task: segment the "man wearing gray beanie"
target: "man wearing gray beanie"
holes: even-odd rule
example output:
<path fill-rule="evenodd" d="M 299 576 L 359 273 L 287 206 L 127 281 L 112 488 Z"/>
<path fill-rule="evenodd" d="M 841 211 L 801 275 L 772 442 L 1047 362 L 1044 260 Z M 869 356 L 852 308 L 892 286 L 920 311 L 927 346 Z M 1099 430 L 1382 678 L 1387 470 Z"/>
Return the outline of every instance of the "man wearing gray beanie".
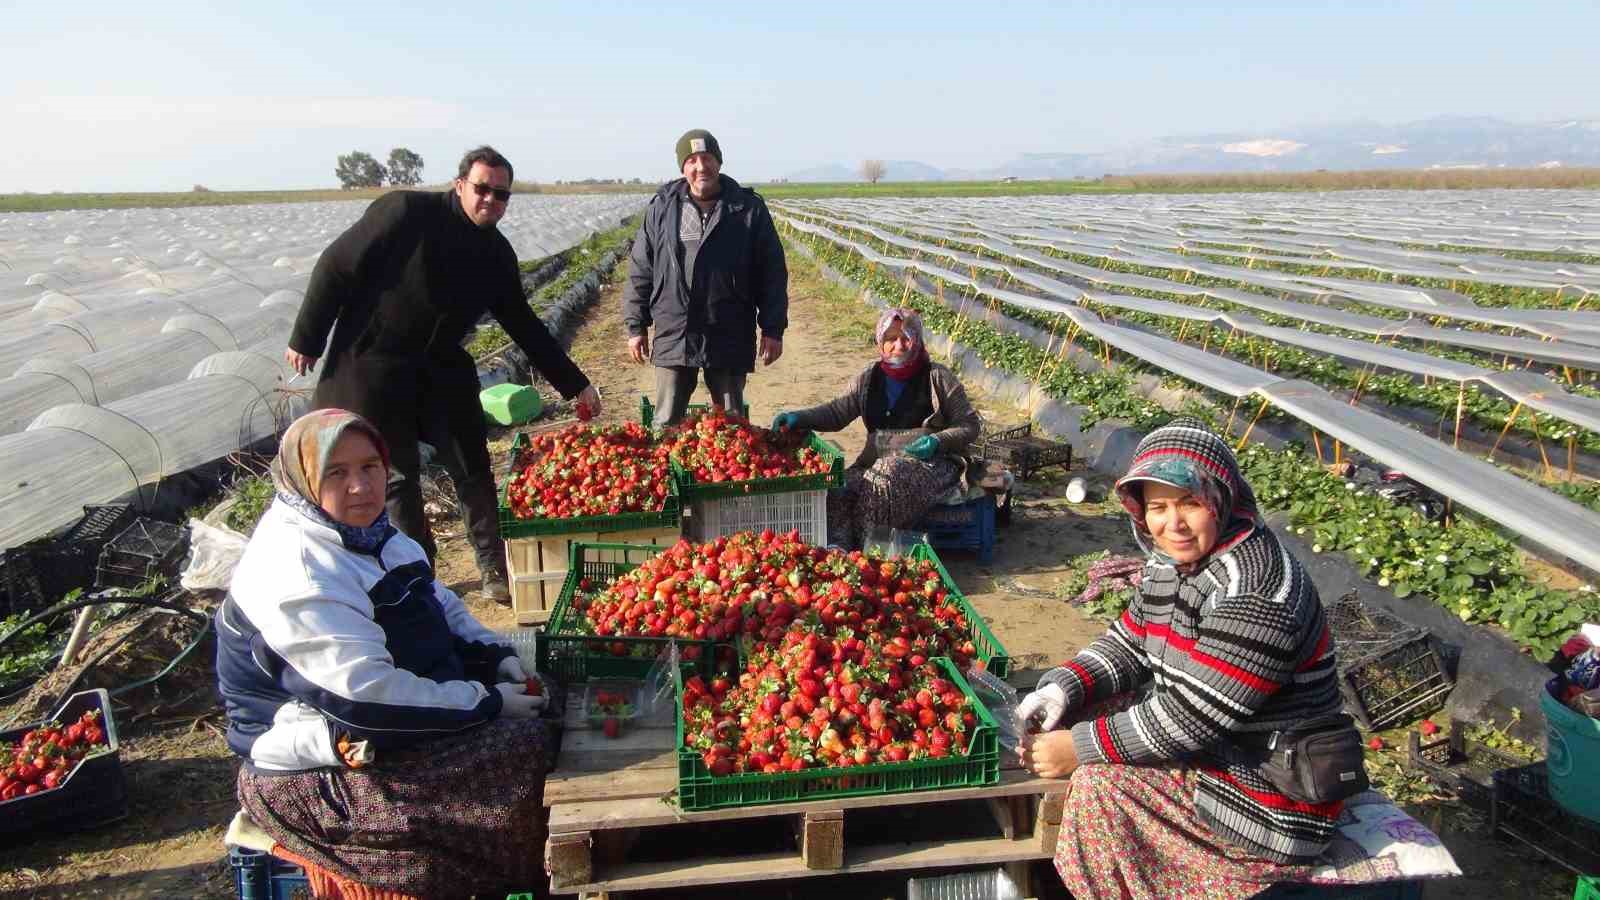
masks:
<path fill-rule="evenodd" d="M 679 423 L 702 372 L 713 404 L 742 415 L 744 384 L 758 357 L 768 366 L 782 354 L 782 336 L 787 324 L 787 270 L 782 245 L 763 198 L 722 173 L 723 152 L 714 135 L 703 129 L 692 129 L 678 139 L 675 150 L 681 177 L 664 185 L 650 201 L 632 248 L 629 282 L 623 294 L 623 315 L 631 358 L 640 364 L 648 360 L 656 367 L 656 425 Z"/>

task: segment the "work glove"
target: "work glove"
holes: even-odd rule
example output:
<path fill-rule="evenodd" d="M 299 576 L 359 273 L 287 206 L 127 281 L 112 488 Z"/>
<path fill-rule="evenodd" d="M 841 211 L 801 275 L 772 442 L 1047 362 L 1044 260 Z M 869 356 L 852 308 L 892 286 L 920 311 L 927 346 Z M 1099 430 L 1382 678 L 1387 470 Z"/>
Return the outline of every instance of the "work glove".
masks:
<path fill-rule="evenodd" d="M 927 460 L 937 453 L 940 445 L 938 438 L 932 435 L 925 435 L 913 441 L 905 447 L 904 451 L 907 455 L 920 460 Z"/>
<path fill-rule="evenodd" d="M 1060 723 L 1066 711 L 1066 697 L 1064 689 L 1058 684 L 1046 683 L 1022 699 L 1017 708 L 1017 715 L 1024 732 L 1028 732 L 1029 721 L 1038 720 L 1042 731 L 1054 730 Z"/>
<path fill-rule="evenodd" d="M 496 671 L 498 678 L 501 682 L 509 682 L 522 683 L 528 680 L 530 676 L 521 663 L 519 657 L 513 655 L 505 658 L 499 664 Z"/>
<path fill-rule="evenodd" d="M 790 412 L 780 412 L 775 416 L 772 426 L 772 430 L 781 432 L 795 429 L 799 427 L 799 418 L 797 414 Z"/>
<path fill-rule="evenodd" d="M 546 697 L 526 694 L 524 684 L 501 683 L 494 686 L 502 698 L 501 716 L 516 719 L 536 718 L 546 703 Z"/>

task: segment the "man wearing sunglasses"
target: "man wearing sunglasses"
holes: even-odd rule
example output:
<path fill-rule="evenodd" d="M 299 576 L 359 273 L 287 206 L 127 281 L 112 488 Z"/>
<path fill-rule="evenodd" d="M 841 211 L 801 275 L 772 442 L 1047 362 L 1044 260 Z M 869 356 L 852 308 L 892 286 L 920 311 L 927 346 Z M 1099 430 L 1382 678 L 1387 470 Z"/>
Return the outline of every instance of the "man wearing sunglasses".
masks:
<path fill-rule="evenodd" d="M 701 128 L 681 136 L 675 150 L 681 176 L 663 186 L 649 204 L 632 249 L 629 282 L 623 293 L 623 314 L 630 356 L 638 364 L 648 360 L 655 365 L 657 422 L 673 425 L 682 419 L 701 372 L 713 403 L 732 411 L 742 411 L 744 385 L 759 355 L 764 365 L 774 364 L 782 353 L 782 336 L 787 324 L 787 271 L 783 248 L 763 198 L 721 172 L 722 152 L 716 138 Z"/>
<path fill-rule="evenodd" d="M 419 441 L 429 444 L 453 478 L 482 577 L 482 595 L 502 603 L 510 603 L 502 543 L 498 534 L 497 505 L 476 367 L 462 345 L 486 312 L 494 317 L 556 390 L 600 413 L 600 395 L 531 310 L 523 291 L 515 251 L 496 227 L 508 208 L 513 178 L 511 162 L 486 145 L 466 153 L 450 190 L 440 192 L 394 191 L 372 202 L 358 221 L 330 244 L 317 261 L 284 356 L 301 375 L 310 371 L 327 350 L 313 402 L 316 408 L 337 407 L 357 412 L 377 424 L 390 448 L 392 478 L 386 504 L 391 523 L 424 546 L 431 563 L 437 550 L 422 506 Z"/>

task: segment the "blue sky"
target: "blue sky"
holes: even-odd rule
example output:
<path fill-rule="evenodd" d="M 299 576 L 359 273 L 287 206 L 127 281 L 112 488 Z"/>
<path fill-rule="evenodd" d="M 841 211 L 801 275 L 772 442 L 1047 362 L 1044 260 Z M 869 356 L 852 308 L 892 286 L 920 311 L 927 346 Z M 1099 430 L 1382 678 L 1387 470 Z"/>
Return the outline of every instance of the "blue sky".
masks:
<path fill-rule="evenodd" d="M 686 127 L 707 126 L 722 142 L 728 175 L 760 181 L 825 162 L 854 166 L 862 158 L 915 159 L 943 167 L 994 167 L 1021 153 L 1105 150 L 1155 136 L 1231 132 L 1267 138 L 1286 126 L 1362 120 L 1396 123 L 1444 115 L 1490 115 L 1521 122 L 1600 116 L 1593 41 L 1600 32 L 1600 4 L 1580 2 L 1242 4 L 986 3 L 484 3 L 460 6 L 404 2 L 104 3 L 0 5 L 0 122 L 0 190 L 185 190 L 195 183 L 226 189 L 332 186 L 335 156 L 359 148 L 382 158 L 396 145 L 422 153 L 427 180 L 445 180 L 465 148 L 490 141 L 514 161 L 520 179 L 672 176 L 672 143 Z"/>

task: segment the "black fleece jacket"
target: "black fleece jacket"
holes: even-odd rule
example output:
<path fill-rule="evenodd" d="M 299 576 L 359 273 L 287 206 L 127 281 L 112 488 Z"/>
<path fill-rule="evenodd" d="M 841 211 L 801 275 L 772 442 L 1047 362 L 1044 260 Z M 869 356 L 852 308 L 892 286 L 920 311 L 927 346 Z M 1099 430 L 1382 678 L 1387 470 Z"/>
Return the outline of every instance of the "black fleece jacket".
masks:
<path fill-rule="evenodd" d="M 486 311 L 492 315 L 562 396 L 572 398 L 590 383 L 531 310 L 524 296 L 514 249 L 497 229 L 480 229 L 465 215 L 454 192 L 392 192 L 373 201 L 359 220 L 330 244 L 317 262 L 289 340 L 292 350 L 318 358 L 325 354 L 318 397 L 336 397 L 367 416 L 377 414 L 373 406 L 412 402 L 417 377 L 388 378 L 395 373 L 451 372 L 444 381 L 466 385 L 472 361 L 460 345 Z"/>

